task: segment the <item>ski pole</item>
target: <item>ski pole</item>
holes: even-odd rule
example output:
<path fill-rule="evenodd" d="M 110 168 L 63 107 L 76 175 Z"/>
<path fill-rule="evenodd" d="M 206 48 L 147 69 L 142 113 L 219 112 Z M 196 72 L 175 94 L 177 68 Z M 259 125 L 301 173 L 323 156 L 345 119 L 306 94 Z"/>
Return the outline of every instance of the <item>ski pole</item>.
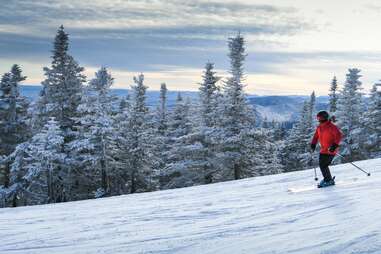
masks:
<path fill-rule="evenodd" d="M 368 175 L 366 176 L 370 176 L 371 175 L 370 172 L 368 172 L 362 169 L 353 163 L 352 162 L 348 162 L 352 165 L 366 174 Z M 338 153 L 337 155 L 338 155 L 343 158 L 345 157 L 343 156 L 342 155 Z"/>
<path fill-rule="evenodd" d="M 314 165 L 314 173 L 315 177 L 314 180 L 317 181 L 318 181 L 317 172 L 316 173 L 316 168 Z M 313 162 L 313 152 L 311 151 L 310 153 L 311 157 L 310 162 L 310 166 L 312 166 Z"/>
<path fill-rule="evenodd" d="M 318 181 L 317 172 L 316 171 L 316 167 L 314 167 L 315 181 Z"/>

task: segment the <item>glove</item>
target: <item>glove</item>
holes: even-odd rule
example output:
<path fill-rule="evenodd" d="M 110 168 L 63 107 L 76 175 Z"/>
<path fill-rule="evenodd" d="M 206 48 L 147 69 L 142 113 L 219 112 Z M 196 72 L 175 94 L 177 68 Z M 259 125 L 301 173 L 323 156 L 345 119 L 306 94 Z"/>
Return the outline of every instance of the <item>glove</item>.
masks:
<path fill-rule="evenodd" d="M 333 144 L 329 147 L 329 151 L 332 152 L 334 152 L 338 147 L 338 145 L 337 144 Z"/>
<path fill-rule="evenodd" d="M 311 151 L 314 152 L 316 148 L 316 144 L 311 144 L 310 147 L 311 147 Z"/>

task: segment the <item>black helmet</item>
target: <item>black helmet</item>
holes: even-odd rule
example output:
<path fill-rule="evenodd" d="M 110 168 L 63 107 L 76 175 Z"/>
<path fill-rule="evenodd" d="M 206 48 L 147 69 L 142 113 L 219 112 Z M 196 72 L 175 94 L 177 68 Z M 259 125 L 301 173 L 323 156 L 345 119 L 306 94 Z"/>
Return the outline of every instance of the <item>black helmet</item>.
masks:
<path fill-rule="evenodd" d="M 326 122 L 329 118 L 329 115 L 327 111 L 320 111 L 319 113 L 318 111 L 317 117 L 325 120 Z"/>

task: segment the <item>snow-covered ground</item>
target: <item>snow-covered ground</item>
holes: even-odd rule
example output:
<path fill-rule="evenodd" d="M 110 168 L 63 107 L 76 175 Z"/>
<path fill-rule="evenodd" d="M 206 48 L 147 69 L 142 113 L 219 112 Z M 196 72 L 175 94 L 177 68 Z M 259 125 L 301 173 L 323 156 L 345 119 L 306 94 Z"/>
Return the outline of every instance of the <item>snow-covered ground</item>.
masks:
<path fill-rule="evenodd" d="M 188 188 L 130 195 L 85 201 L 28 207 L 0 209 L 0 253 L 178 253 L 225 253 L 229 254 L 248 253 L 381 253 L 381 159 L 356 162 L 373 174 L 369 177 L 348 164 L 335 166 L 332 171 L 339 181 L 338 186 L 295 193 L 287 192 L 288 188 L 315 185 L 312 170 L 242 180 Z"/>

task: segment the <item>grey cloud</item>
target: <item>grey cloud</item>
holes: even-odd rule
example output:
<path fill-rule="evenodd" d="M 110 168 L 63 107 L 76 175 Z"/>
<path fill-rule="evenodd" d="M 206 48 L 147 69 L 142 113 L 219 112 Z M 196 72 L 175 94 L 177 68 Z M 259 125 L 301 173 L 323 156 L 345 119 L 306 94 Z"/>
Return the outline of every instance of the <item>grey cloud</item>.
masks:
<path fill-rule="evenodd" d="M 155 71 L 160 70 L 155 66 L 162 65 L 166 65 L 177 66 L 187 68 L 202 68 L 207 60 L 209 60 L 216 63 L 216 67 L 220 69 L 224 69 L 228 68 L 229 63 L 226 55 L 227 51 L 226 38 L 224 40 L 212 39 L 199 39 L 185 40 L 181 38 L 175 38 L 169 41 L 164 37 L 151 38 L 139 35 L 127 37 L 123 39 L 104 38 L 90 39 L 86 36 L 71 36 L 70 51 L 81 64 L 87 66 L 99 66 L 104 65 L 114 68 L 130 71 Z M 316 52 L 312 53 L 304 52 L 277 52 L 255 51 L 249 50 L 252 46 L 249 42 L 247 45 L 248 52 L 248 56 L 245 67 L 248 72 L 263 73 L 272 73 L 281 72 L 283 69 L 275 69 L 275 66 L 279 66 L 297 62 L 303 63 L 306 60 L 320 59 L 335 61 L 339 60 L 354 61 L 372 61 L 375 57 L 380 58 L 381 52 Z M 36 38 L 32 36 L 24 36 L 12 34 L 6 34 L 6 36 L 0 36 L 0 58 L 35 59 L 40 62 L 43 58 L 45 63 L 49 58 L 53 40 L 54 34 L 49 39 L 43 38 Z M 84 33 L 87 31 L 72 31 L 68 28 L 68 32 L 73 34 Z"/>
<path fill-rule="evenodd" d="M 159 13 L 140 11 L 139 10 L 119 8 L 111 9 L 107 8 L 105 9 L 100 6 L 91 5 L 91 1 L 89 1 L 89 5 L 85 5 L 67 4 L 74 1 L 66 1 L 69 3 L 54 1 L 41 1 L 25 0 L 7 1 L 1 0 L 0 3 L 2 7 L 0 10 L 0 23 L 5 24 L 38 24 L 42 26 L 50 25 L 43 22 L 55 20 L 59 20 L 63 21 L 68 20 L 79 20 L 92 21 L 114 19 L 123 17 L 128 18 L 156 18 L 161 17 Z"/>
<path fill-rule="evenodd" d="M 126 69 L 132 71 L 148 71 L 153 70 L 152 66 L 161 65 L 176 65 L 186 67 L 202 67 L 207 60 L 215 62 L 219 68 L 226 68 L 228 64 L 226 55 L 227 51 L 226 35 L 221 39 L 213 39 L 213 36 L 202 38 L 185 39 L 181 37 L 174 37 L 170 39 L 164 35 L 164 31 L 156 31 L 153 33 L 133 33 L 129 36 L 124 33 L 122 40 L 118 34 L 114 36 L 112 31 L 96 31 L 95 34 L 80 36 L 74 35 L 89 33 L 85 30 L 66 29 L 71 35 L 70 51 L 81 64 L 94 66 L 105 65 L 112 67 Z M 38 62 L 43 58 L 48 59 L 51 53 L 52 45 L 54 34 L 49 38 L 41 38 L 25 35 L 17 35 L 9 33 L 0 35 L 0 52 L 0 56 L 5 58 L 30 59 L 36 57 Z M 257 62 L 262 62 L 266 60 L 266 55 L 255 54 L 255 70 L 260 70 L 261 66 Z M 268 62 L 277 56 L 269 54 Z M 105 33 L 110 33 L 102 37 L 96 35 Z M 113 31 L 117 34 L 121 31 Z M 232 30 L 232 33 L 237 31 Z"/>
<path fill-rule="evenodd" d="M 257 27 L 262 25 L 266 27 L 270 23 L 275 27 L 291 28 L 291 32 L 293 32 L 293 28 L 305 26 L 298 18 L 294 9 L 290 8 L 281 8 L 268 5 L 258 5 L 238 3 L 207 2 L 193 1 L 166 1 L 162 0 L 156 1 L 112 1 L 117 3 L 113 5 L 107 5 L 107 1 L 84 1 L 80 2 L 71 0 L 59 2 L 60 1 L 40 1 L 24 0 L 8 1 L 0 0 L 0 24 L 9 25 L 9 24 L 18 25 L 37 26 L 44 28 L 51 26 L 56 26 L 56 22 L 69 23 L 74 20 L 77 22 L 83 22 L 88 24 L 94 22 L 115 22 L 117 26 L 124 26 L 122 22 L 137 21 L 143 21 L 149 23 L 153 23 L 165 20 L 176 25 L 183 25 L 175 23 L 185 21 L 196 24 L 208 22 L 206 25 L 213 27 L 218 27 L 221 20 L 225 22 L 223 25 L 252 26 Z M 141 26 L 134 24 L 135 28 Z M 289 25 L 284 26 L 285 22 Z"/>
<path fill-rule="evenodd" d="M 51 51 L 53 39 L 57 28 L 60 24 L 64 24 L 71 40 L 71 52 L 81 64 L 89 66 L 106 65 L 110 67 L 132 71 L 147 71 L 154 70 L 156 65 L 170 65 L 197 68 L 202 67 L 207 60 L 215 61 L 218 68 L 226 68 L 228 64 L 226 53 L 226 41 L 228 37 L 235 34 L 239 30 L 245 35 L 263 35 L 261 39 L 253 42 L 262 45 L 267 43 L 265 35 L 291 35 L 314 27 L 306 23 L 298 17 L 298 11 L 293 8 L 258 5 L 247 3 L 161 0 L 117 1 L 102 1 L 98 0 L 88 1 L 68 0 L 64 1 L 18 0 L 10 1 L 0 0 L 0 25 L 11 25 L 29 29 L 29 33 L 18 33 L 14 31 L 0 32 L 0 58 L 34 59 L 39 62 L 41 58 L 48 59 Z M 248 71 L 270 72 L 272 62 L 290 60 L 291 56 L 255 52 L 249 55 Z M 115 25 L 106 28 L 101 26 L 103 22 L 110 22 Z M 81 29 L 81 23 L 86 26 Z M 72 21 L 77 22 L 74 27 Z"/>
<path fill-rule="evenodd" d="M 69 28 L 73 37 L 92 38 L 94 39 L 99 38 L 111 38 L 124 39 L 128 37 L 157 38 L 161 38 L 169 40 L 178 38 L 187 39 L 197 38 L 207 40 L 226 40 L 227 36 L 241 31 L 246 34 L 257 35 L 275 34 L 279 35 L 283 35 L 298 31 L 302 27 L 291 24 L 283 24 L 278 26 L 268 25 L 238 25 L 213 26 L 203 25 L 195 25 L 185 26 L 179 25 L 175 27 L 161 27 L 139 28 L 114 28 L 110 29 L 100 28 L 84 29 L 80 28 Z"/>
<path fill-rule="evenodd" d="M 270 5 L 245 3 L 229 2 L 216 2 L 194 1 L 181 1 L 183 5 L 193 10 L 193 12 L 204 13 L 229 13 L 233 14 L 242 13 L 252 13 L 254 9 L 254 11 L 259 12 L 263 12 L 271 14 L 282 13 L 282 12 L 295 13 L 296 9 L 295 8 L 285 7 L 281 8 Z M 179 1 L 170 1 L 174 4 L 178 4 Z"/>

